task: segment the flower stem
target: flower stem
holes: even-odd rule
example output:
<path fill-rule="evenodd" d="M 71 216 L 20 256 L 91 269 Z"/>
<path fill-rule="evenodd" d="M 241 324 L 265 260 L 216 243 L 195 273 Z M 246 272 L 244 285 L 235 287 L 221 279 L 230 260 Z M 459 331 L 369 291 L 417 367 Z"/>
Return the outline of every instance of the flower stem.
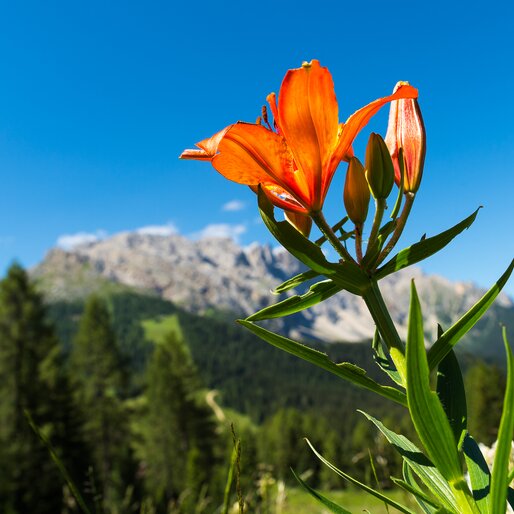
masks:
<path fill-rule="evenodd" d="M 397 224 L 394 232 L 391 238 L 385 247 L 380 254 L 377 260 L 377 266 L 384 260 L 394 247 L 398 241 L 402 233 L 411 210 L 415 196 L 415 194 L 409 192 L 405 194 L 405 202 L 400 216 L 397 220 Z"/>
<path fill-rule="evenodd" d="M 363 257 L 362 248 L 362 238 L 363 226 L 362 224 L 360 225 L 355 225 L 355 248 L 357 260 L 360 264 L 361 262 Z"/>
<path fill-rule="evenodd" d="M 375 199 L 375 213 L 372 227 L 368 241 L 366 255 L 372 247 L 376 240 L 379 232 L 380 226 L 382 220 L 386 205 L 386 201 L 382 198 Z"/>
<path fill-rule="evenodd" d="M 387 307 L 384 301 L 380 290 L 376 281 L 372 279 L 370 288 L 364 293 L 363 298 L 370 313 L 377 327 L 380 334 L 388 349 L 392 359 L 401 377 L 404 384 L 406 384 L 406 373 L 405 352 L 404 345 L 400 337 L 392 320 Z"/>
<path fill-rule="evenodd" d="M 310 212 L 311 217 L 327 240 L 328 240 L 339 255 L 346 261 L 355 262 L 354 258 L 352 256 L 337 237 L 323 215 L 322 211 Z"/>

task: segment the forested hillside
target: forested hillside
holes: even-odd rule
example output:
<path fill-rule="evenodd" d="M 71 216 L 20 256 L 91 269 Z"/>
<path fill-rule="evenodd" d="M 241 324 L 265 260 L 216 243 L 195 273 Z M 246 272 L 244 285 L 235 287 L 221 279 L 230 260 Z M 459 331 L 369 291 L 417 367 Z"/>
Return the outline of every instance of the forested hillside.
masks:
<path fill-rule="evenodd" d="M 294 485 L 291 469 L 307 475 L 311 484 L 322 489 L 341 488 L 346 485 L 315 459 L 302 438 L 309 437 L 314 446 L 342 469 L 367 482 L 374 480 L 367 447 L 374 453 L 377 478 L 385 488 L 392 485 L 385 477 L 400 473 L 398 456 L 356 410 L 358 406 L 412 436 L 404 411 L 397 405 L 381 401 L 259 340 L 222 315 L 198 316 L 187 312 L 158 297 L 117 289 L 79 301 L 46 303 L 22 268 L 15 264 L 0 285 L 0 412 L 4 418 L 0 435 L 0 511 L 15 514 L 78 513 L 78 506 L 64 477 L 50 457 L 50 444 L 91 512 L 142 512 L 196 514 L 217 512 L 221 503 L 232 446 L 231 421 L 241 442 L 240 485 L 251 512 L 261 513 L 270 500 L 264 484 L 273 484 L 277 480 Z M 493 368 L 466 358 L 470 366 L 469 377 L 472 419 L 478 439 L 488 443 L 494 441 L 499 411 L 489 408 L 503 396 L 503 375 Z M 373 360 L 369 342 L 316 345 L 336 361 L 353 361 L 381 381 L 385 380 Z M 41 432 L 42 442 L 28 423 L 27 414 Z"/>

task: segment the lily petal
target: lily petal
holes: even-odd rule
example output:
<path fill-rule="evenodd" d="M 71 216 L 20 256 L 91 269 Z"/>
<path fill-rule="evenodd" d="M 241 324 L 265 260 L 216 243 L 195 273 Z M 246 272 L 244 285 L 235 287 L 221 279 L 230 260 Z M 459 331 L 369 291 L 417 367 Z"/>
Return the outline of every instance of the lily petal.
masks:
<path fill-rule="evenodd" d="M 333 158 L 341 160 L 346 160 L 354 154 L 351 148 L 354 140 L 360 131 L 379 110 L 383 106 L 390 101 L 406 98 L 418 98 L 418 90 L 410 85 L 403 85 L 396 90 L 393 94 L 376 100 L 355 112 L 348 118 L 341 131 L 336 151 Z"/>
<path fill-rule="evenodd" d="M 200 149 L 188 149 L 183 152 L 182 153 L 179 158 L 182 159 L 207 160 L 211 160 L 217 153 L 219 144 L 226 133 L 233 125 L 229 125 L 229 126 L 218 132 L 211 137 L 196 143 L 196 146 Z"/>
<path fill-rule="evenodd" d="M 293 162 L 292 157 L 283 138 L 277 134 L 260 125 L 243 123 L 237 123 L 230 128 L 222 139 L 218 147 L 218 152 L 213 159 L 212 163 L 216 170 L 229 179 L 236 182 L 249 185 L 256 185 L 260 183 L 273 183 L 285 189 L 293 196 L 298 196 L 293 168 Z"/>
<path fill-rule="evenodd" d="M 307 209 L 303 206 L 285 190 L 274 184 L 270 183 L 260 183 L 262 189 L 271 202 L 276 206 L 287 211 L 305 215 L 308 213 Z M 259 192 L 257 186 L 249 186 L 255 193 Z"/>
<path fill-rule="evenodd" d="M 313 209 L 319 209 L 322 203 L 321 192 L 322 175 L 325 167 L 329 161 L 333 150 L 337 142 L 338 122 L 338 107 L 331 75 L 327 68 L 321 67 L 316 59 L 309 64 L 305 64 L 300 68 L 288 71 L 283 81 L 278 98 L 278 118 L 277 123 L 280 131 L 287 141 L 299 170 L 308 178 L 311 195 L 311 205 Z"/>

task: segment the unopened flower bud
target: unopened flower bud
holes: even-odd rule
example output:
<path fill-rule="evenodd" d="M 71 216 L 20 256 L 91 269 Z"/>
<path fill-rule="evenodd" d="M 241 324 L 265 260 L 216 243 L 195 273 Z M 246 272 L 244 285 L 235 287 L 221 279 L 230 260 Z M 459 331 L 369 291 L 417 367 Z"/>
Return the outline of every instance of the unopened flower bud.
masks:
<path fill-rule="evenodd" d="M 368 142 L 365 159 L 366 176 L 371 192 L 375 199 L 386 199 L 389 195 L 393 186 L 395 173 L 393 163 L 387 146 L 382 137 L 376 133 L 372 133 Z"/>
<path fill-rule="evenodd" d="M 292 225 L 301 233 L 307 238 L 309 237 L 312 225 L 312 220 L 310 216 L 306 214 L 285 210 L 284 213 L 286 220 Z"/>
<path fill-rule="evenodd" d="M 391 101 L 388 129 L 385 140 L 393 161 L 395 172 L 395 181 L 400 187 L 401 175 L 399 157 L 400 148 L 402 149 L 404 165 L 404 191 L 415 193 L 420 186 L 426 150 L 426 137 L 424 125 L 420 109 L 416 99 L 411 98 Z M 409 83 L 403 82 L 398 82 L 394 90 L 395 91 L 401 86 Z"/>
<path fill-rule="evenodd" d="M 368 184 L 366 180 L 364 167 L 356 157 L 352 157 L 349 162 L 344 189 L 344 203 L 348 216 L 355 225 L 360 226 L 363 224 L 367 216 L 370 197 L 370 193 Z"/>

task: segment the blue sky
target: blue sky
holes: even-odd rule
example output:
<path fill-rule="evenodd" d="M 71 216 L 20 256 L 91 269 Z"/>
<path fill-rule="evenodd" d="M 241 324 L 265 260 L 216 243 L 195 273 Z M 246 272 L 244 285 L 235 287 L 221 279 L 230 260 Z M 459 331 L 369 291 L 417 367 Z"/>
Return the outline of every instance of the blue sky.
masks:
<path fill-rule="evenodd" d="M 0 2 L 0 187 L 0 270 L 16 258 L 31 267 L 61 238 L 79 233 L 103 237 L 116 232 L 151 226 L 156 230 L 175 230 L 198 237 L 206 228 L 211 233 L 234 233 L 243 244 L 271 239 L 258 221 L 254 195 L 248 188 L 226 181 L 206 163 L 178 161 L 179 152 L 236 120 L 254 121 L 269 92 L 278 90 L 286 69 L 298 67 L 304 60 L 318 59 L 333 73 L 342 121 L 360 106 L 389 93 L 398 80 L 408 80 L 418 88 L 428 136 L 428 149 L 424 178 L 403 243 L 444 230 L 472 212 L 479 204 L 484 206 L 475 225 L 439 255 L 424 264 L 424 270 L 487 286 L 501 274 L 514 254 L 513 220 L 514 104 L 513 29 L 514 8 L 511 1 L 480 3 L 464 2 L 353 2 L 335 1 L 235 2 L 110 2 Z M 327 207 L 327 216 L 335 222 L 340 216 L 344 170 L 342 166 L 333 184 Z M 359 137 L 355 150 L 362 153 L 370 129 L 385 134 L 387 113 L 385 109 Z M 506 289 L 514 295 L 514 282 Z"/>

